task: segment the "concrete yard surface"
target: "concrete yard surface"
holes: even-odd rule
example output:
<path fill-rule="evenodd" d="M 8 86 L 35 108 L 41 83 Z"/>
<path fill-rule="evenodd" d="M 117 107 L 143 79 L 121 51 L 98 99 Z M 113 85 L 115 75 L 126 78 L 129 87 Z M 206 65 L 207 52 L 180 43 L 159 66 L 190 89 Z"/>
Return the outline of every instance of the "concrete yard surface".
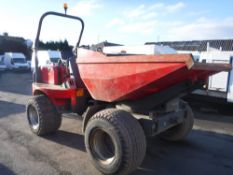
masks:
<path fill-rule="evenodd" d="M 31 84 L 32 82 L 30 73 L 14 73 L 6 72 L 0 74 L 0 175 L 96 175 L 100 174 L 92 165 L 88 159 L 84 143 L 84 137 L 81 131 L 82 122 L 81 118 L 75 118 L 63 117 L 62 126 L 56 134 L 43 137 L 39 137 L 33 134 L 30 130 L 26 119 L 25 106 L 28 100 L 31 96 Z M 156 138 L 148 140 L 148 144 L 147 153 L 143 163 L 132 175 L 203 175 L 233 175 L 233 117 L 223 115 L 215 113 L 206 113 L 195 111 L 195 125 L 193 130 L 186 140 L 175 143 L 167 142 Z"/>

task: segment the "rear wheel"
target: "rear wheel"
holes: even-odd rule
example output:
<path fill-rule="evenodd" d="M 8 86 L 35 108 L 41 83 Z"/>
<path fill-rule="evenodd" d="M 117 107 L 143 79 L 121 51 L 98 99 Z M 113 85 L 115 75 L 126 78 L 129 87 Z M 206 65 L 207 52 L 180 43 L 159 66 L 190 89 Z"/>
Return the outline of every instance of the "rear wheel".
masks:
<path fill-rule="evenodd" d="M 96 168 L 100 171 L 105 174 L 127 174 L 131 172 L 137 168 L 142 162 L 144 158 L 146 150 L 146 139 L 142 128 L 137 120 L 130 114 L 124 111 L 115 109 L 106 109 L 95 114 L 90 120 L 87 125 L 85 132 L 85 143 L 88 154 L 92 162 Z"/>
<path fill-rule="evenodd" d="M 29 101 L 27 107 L 27 117 L 29 125 L 33 133 L 34 133 L 37 135 L 43 135 L 55 132 L 56 131 L 57 131 L 61 124 L 61 116 L 57 111 L 55 107 L 45 95 L 39 95 L 32 97 Z"/>
<path fill-rule="evenodd" d="M 189 134 L 193 127 L 194 121 L 194 116 L 191 108 L 188 104 L 188 103 L 181 101 L 181 104 L 185 110 L 185 117 L 183 123 L 179 124 L 164 132 L 160 134 L 160 137 L 166 140 L 171 141 L 178 141 L 183 139 Z"/>

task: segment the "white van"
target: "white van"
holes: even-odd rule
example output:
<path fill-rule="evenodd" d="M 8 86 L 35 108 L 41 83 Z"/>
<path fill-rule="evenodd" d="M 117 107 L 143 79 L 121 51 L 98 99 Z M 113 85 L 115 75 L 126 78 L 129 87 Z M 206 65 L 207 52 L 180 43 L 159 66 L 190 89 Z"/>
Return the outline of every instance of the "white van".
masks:
<path fill-rule="evenodd" d="M 6 65 L 4 63 L 4 56 L 2 55 L 0 55 L 0 71 L 2 71 L 6 70 Z"/>
<path fill-rule="evenodd" d="M 37 51 L 38 65 L 40 67 L 44 67 L 45 65 L 45 67 L 55 64 L 57 64 L 60 59 L 62 59 L 61 53 L 60 51 L 52 50 L 39 50 L 41 51 Z M 35 66 L 35 55 L 33 52 L 31 63 L 31 69 L 34 70 Z"/>
<path fill-rule="evenodd" d="M 29 64 L 27 63 L 25 55 L 22 53 L 10 52 L 6 52 L 4 55 L 3 60 L 4 58 L 4 64 L 6 65 L 7 69 L 12 70 L 29 70 L 30 68 Z"/>
<path fill-rule="evenodd" d="M 207 90 L 196 90 L 192 93 L 196 94 L 206 96 L 214 97 L 227 100 L 226 101 L 226 102 L 233 103 L 233 70 L 232 70 L 228 72 L 221 72 L 209 77 L 209 81 L 207 86 Z M 200 62 L 215 63 L 227 63 L 232 65 L 233 67 L 233 52 L 225 51 L 210 51 L 208 52 L 204 52 L 200 53 L 199 63 Z"/>

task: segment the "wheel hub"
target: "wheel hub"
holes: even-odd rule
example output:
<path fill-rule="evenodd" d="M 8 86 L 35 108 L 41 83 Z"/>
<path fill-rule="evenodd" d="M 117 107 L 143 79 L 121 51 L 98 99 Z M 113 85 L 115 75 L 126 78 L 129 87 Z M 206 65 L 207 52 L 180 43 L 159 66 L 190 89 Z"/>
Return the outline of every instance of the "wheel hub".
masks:
<path fill-rule="evenodd" d="M 113 140 L 109 134 L 103 130 L 98 128 L 99 129 L 95 129 L 92 133 L 92 138 L 93 138 L 90 142 L 90 146 L 93 154 L 95 155 L 96 159 L 102 163 L 103 164 L 110 164 L 114 161 L 115 157 L 115 147 L 113 141 Z"/>
<path fill-rule="evenodd" d="M 33 129 L 37 129 L 39 126 L 39 119 L 36 109 L 32 106 L 30 106 L 28 112 L 28 118 L 29 124 Z"/>

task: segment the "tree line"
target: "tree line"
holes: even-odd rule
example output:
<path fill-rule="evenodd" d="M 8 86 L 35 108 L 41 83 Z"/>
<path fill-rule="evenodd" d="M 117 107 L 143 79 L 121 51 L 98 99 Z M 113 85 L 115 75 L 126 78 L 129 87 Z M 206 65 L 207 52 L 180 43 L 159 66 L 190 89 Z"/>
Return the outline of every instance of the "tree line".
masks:
<path fill-rule="evenodd" d="M 73 47 L 69 45 L 68 41 L 66 40 L 62 41 L 62 40 L 58 41 L 53 41 L 45 42 L 45 43 L 41 41 L 39 41 L 39 49 L 42 50 L 53 50 L 68 51 L 72 51 Z"/>
<path fill-rule="evenodd" d="M 17 37 L 13 37 L 6 35 L 0 35 L 0 55 L 4 54 L 6 52 L 19 52 L 23 53 L 30 61 L 32 54 L 32 46 L 28 46 L 26 43 L 26 40 L 23 38 Z M 61 41 L 49 41 L 47 42 L 39 41 L 39 50 L 56 50 L 72 52 L 73 47 L 69 45 L 68 41 L 67 40 Z"/>
<path fill-rule="evenodd" d="M 5 53 L 6 52 L 19 52 L 24 53 L 24 55 L 28 58 L 32 57 L 31 56 L 32 50 L 32 48 L 30 48 L 26 45 L 27 44 L 21 41 L 6 39 L 2 38 L 0 44 L 0 53 L 1 55 Z"/>

